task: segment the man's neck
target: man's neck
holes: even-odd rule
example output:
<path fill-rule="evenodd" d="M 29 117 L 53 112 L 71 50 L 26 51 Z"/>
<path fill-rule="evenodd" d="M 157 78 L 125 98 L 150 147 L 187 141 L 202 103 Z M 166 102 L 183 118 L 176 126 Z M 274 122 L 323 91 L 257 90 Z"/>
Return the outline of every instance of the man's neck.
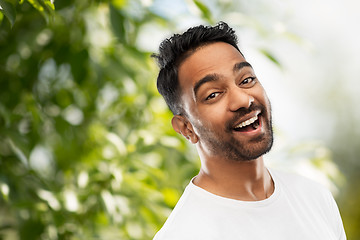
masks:
<path fill-rule="evenodd" d="M 202 159 L 202 166 L 198 175 L 194 180 L 194 184 L 214 194 L 224 197 L 246 201 L 257 201 L 267 199 L 274 191 L 274 185 L 270 174 L 264 165 L 263 158 L 261 157 L 251 161 L 234 161 L 221 158 L 205 159 L 207 160 Z"/>

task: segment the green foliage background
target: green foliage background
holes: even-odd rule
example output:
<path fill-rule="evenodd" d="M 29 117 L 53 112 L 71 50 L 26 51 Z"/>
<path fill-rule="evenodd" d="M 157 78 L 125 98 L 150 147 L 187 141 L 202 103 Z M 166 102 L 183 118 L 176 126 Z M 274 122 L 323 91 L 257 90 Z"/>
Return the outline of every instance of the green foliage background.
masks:
<path fill-rule="evenodd" d="M 150 57 L 151 53 L 139 49 L 136 43 L 143 26 L 149 24 L 173 31 L 177 28 L 172 20 L 160 15 L 144 1 L 137 0 L 87 1 L 60 0 L 54 2 L 47 0 L 0 0 L 0 143 L 0 239 L 151 239 L 176 203 L 184 187 L 199 169 L 197 156 L 184 140 L 176 136 L 169 123 L 171 115 L 155 88 L 157 67 Z M 201 21 L 213 23 L 214 13 L 200 1 L 189 1 L 197 8 Z M 280 65 L 274 56 L 264 49 L 260 49 L 275 64 Z M 224 11 L 231 5 L 221 4 Z M 353 235 L 360 234 L 353 230 Z"/>
<path fill-rule="evenodd" d="M 195 174 L 196 164 L 182 153 L 186 147 L 184 142 L 175 137 L 168 123 L 170 114 L 156 91 L 155 82 L 157 68 L 147 52 L 140 51 L 134 45 L 140 26 L 151 21 L 161 25 L 168 25 L 164 19 L 155 15 L 139 2 L 113 1 L 109 2 L 93 1 L 57 1 L 53 4 L 49 1 L 35 1 L 11 2 L 1 1 L 1 6 L 9 6 L 11 10 L 4 9 L 1 15 L 0 46 L 1 91 L 0 96 L 0 180 L 2 196 L 0 200 L 0 239 L 148 239 L 152 237 L 178 199 L 184 180 Z M 100 41 L 110 35 L 105 44 Z M 177 168 L 181 164 L 184 168 Z"/>

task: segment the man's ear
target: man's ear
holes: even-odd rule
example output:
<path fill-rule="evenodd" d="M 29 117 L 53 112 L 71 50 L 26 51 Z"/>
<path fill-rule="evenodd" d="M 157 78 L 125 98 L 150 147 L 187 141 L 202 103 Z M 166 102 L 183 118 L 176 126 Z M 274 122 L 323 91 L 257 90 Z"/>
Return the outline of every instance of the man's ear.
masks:
<path fill-rule="evenodd" d="M 196 144 L 197 143 L 199 139 L 195 132 L 194 131 L 192 124 L 184 117 L 180 115 L 175 115 L 172 119 L 171 124 L 172 122 L 173 129 L 178 133 L 182 135 L 189 141 L 194 144 Z"/>

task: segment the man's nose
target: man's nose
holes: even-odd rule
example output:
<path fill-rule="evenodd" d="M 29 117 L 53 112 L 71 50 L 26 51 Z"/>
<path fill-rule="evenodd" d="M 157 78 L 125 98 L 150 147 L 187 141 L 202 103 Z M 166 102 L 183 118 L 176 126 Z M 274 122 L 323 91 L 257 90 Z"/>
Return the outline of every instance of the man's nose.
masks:
<path fill-rule="evenodd" d="M 234 112 L 240 110 L 238 109 L 243 108 L 248 109 L 253 102 L 254 102 L 254 98 L 245 90 L 238 87 L 232 88 L 229 94 L 229 100 L 228 107 L 229 105 L 229 110 Z"/>

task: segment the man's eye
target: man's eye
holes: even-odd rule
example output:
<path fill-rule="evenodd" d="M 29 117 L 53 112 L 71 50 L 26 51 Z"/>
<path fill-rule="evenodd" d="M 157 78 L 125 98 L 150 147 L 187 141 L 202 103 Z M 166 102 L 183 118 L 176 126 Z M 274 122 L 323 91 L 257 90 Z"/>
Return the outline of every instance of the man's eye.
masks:
<path fill-rule="evenodd" d="M 207 100 L 213 99 L 214 98 L 220 94 L 219 92 L 213 92 L 215 93 L 211 93 L 206 99 Z"/>
<path fill-rule="evenodd" d="M 241 85 L 245 85 L 247 87 L 253 86 L 256 82 L 255 80 L 257 79 L 254 77 L 249 77 L 245 79 L 239 84 Z"/>

